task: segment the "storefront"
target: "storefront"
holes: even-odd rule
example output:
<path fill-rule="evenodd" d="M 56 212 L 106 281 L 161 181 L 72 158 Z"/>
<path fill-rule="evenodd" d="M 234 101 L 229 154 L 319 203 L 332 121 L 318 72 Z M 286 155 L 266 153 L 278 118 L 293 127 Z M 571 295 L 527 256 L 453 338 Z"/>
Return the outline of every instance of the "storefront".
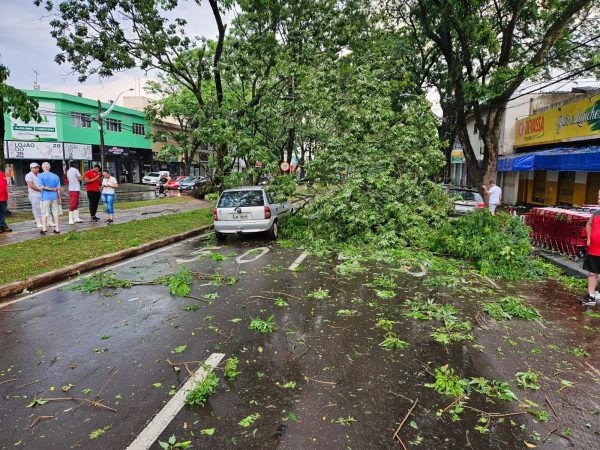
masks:
<path fill-rule="evenodd" d="M 600 185 L 600 95 L 592 95 L 581 100 L 561 105 L 556 108 L 518 120 L 515 127 L 515 153 L 499 158 L 498 165 L 499 178 L 515 184 L 517 202 L 540 205 L 580 206 L 586 204 L 598 204 Z"/>

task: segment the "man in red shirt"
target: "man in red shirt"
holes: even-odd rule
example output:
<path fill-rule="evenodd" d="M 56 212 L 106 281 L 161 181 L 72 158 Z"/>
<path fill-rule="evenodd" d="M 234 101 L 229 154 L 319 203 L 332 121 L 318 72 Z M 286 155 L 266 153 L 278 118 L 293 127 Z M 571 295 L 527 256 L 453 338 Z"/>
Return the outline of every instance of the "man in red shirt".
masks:
<path fill-rule="evenodd" d="M 0 170 L 0 233 L 4 232 L 8 232 L 12 231 L 8 226 L 6 222 L 7 205 L 8 197 L 8 184 L 5 172 Z"/>
<path fill-rule="evenodd" d="M 96 222 L 100 220 L 96 215 L 100 198 L 100 183 L 101 174 L 99 165 L 94 165 L 92 169 L 85 172 L 83 180 L 84 180 L 87 196 L 89 201 L 89 205 L 90 213 L 92 221 L 96 221 Z"/>
<path fill-rule="evenodd" d="M 600 303 L 600 296 L 597 297 L 596 290 L 598 283 L 598 275 L 600 272 L 600 208 L 593 213 L 586 225 L 588 252 L 583 265 L 583 269 L 588 271 L 588 292 L 581 302 L 584 306 L 594 306 Z"/>

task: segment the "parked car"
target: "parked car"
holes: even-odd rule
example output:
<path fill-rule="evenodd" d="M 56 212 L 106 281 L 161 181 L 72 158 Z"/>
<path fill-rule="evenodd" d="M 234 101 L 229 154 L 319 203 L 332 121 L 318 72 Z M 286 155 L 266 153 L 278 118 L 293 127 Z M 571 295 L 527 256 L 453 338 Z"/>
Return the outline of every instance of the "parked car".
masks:
<path fill-rule="evenodd" d="M 156 172 L 152 172 L 145 175 L 142 179 L 142 184 L 145 184 L 156 185 L 160 178 L 164 177 L 168 179 L 170 178 L 170 173 L 167 171 L 158 171 Z"/>
<path fill-rule="evenodd" d="M 179 182 L 179 188 L 178 186 L 179 191 L 193 190 L 199 187 L 207 181 L 205 177 L 197 176 L 190 176 Z"/>
<path fill-rule="evenodd" d="M 179 183 L 187 178 L 187 176 L 176 176 L 168 181 L 166 184 L 166 188 L 169 189 L 178 189 L 179 187 Z"/>
<path fill-rule="evenodd" d="M 452 214 L 461 215 L 483 209 L 485 205 L 483 197 L 475 189 L 462 186 L 450 186 L 448 185 L 444 187 L 451 199 L 452 204 L 450 208 Z"/>
<path fill-rule="evenodd" d="M 267 232 L 271 239 L 276 239 L 278 234 L 278 225 L 283 215 L 293 209 L 290 203 L 276 203 L 271 194 L 261 186 L 250 186 L 224 190 L 219 197 L 216 208 L 213 210 L 214 228 L 217 239 L 222 240 L 226 238 L 228 234 L 235 234 Z"/>

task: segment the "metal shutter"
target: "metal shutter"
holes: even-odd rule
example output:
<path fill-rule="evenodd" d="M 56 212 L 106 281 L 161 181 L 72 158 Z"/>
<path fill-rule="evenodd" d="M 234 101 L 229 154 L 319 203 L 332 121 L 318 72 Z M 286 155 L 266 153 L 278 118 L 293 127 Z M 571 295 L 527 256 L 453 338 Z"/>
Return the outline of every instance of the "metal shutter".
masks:
<path fill-rule="evenodd" d="M 565 205 L 573 205 L 573 198 L 575 179 L 575 171 L 570 171 L 568 172 L 559 172 L 558 191 L 558 204 Z"/>
<path fill-rule="evenodd" d="M 585 203 L 588 204 L 594 204 L 592 205 L 598 204 L 598 197 L 600 189 L 600 173 L 596 172 L 589 172 L 587 175 L 587 186 Z"/>
<path fill-rule="evenodd" d="M 545 198 L 546 175 L 547 171 L 534 171 L 533 192 L 533 201 L 543 203 Z"/>

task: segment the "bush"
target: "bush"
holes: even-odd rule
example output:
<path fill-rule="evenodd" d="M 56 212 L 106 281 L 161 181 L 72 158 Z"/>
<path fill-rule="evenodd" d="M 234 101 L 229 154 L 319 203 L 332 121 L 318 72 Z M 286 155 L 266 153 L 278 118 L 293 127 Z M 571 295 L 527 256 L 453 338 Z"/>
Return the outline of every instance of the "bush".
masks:
<path fill-rule="evenodd" d="M 502 213 L 492 216 L 487 210 L 471 214 L 467 214 L 459 218 L 446 221 L 441 227 L 431 233 L 427 245 L 430 250 L 447 255 L 468 260 L 474 263 L 483 275 L 513 280 L 539 277 L 544 273 L 543 265 L 531 257 L 532 246 L 529 235 L 530 229 L 521 222 L 517 217 Z"/>
<path fill-rule="evenodd" d="M 289 198 L 293 195 L 296 189 L 296 183 L 293 175 L 279 175 L 274 178 L 267 190 L 272 193 L 272 195 L 275 201 L 280 203 L 287 202 Z"/>

